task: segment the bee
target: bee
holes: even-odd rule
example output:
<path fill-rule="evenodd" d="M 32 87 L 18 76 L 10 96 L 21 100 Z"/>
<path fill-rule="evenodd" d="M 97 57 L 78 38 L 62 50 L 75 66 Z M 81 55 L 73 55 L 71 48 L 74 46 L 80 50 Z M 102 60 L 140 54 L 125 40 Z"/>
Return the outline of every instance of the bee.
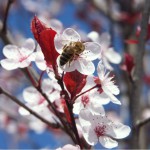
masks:
<path fill-rule="evenodd" d="M 60 63 L 59 61 L 60 65 L 61 66 L 62 66 L 68 63 L 69 63 L 69 67 L 70 65 L 70 63 L 74 60 L 72 59 L 76 59 L 85 49 L 85 47 L 83 43 L 81 42 L 71 42 L 69 43 L 71 44 L 67 45 L 68 44 L 64 45 L 62 54 L 60 56 Z"/>

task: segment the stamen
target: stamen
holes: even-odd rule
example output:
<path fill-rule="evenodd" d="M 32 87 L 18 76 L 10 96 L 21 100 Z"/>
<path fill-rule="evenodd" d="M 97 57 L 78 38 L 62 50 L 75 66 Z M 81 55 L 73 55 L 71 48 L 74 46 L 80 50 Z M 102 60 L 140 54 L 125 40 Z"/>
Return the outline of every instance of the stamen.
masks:
<path fill-rule="evenodd" d="M 97 137 L 104 136 L 106 127 L 105 125 L 98 125 L 100 126 L 96 126 L 94 130 L 97 136 Z"/>

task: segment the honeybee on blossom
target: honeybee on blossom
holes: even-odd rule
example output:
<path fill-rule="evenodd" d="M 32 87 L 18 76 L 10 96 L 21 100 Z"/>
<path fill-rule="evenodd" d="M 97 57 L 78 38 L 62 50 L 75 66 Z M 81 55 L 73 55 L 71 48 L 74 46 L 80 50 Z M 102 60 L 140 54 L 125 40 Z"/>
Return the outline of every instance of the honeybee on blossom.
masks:
<path fill-rule="evenodd" d="M 80 55 L 85 49 L 85 47 L 82 42 L 70 42 L 68 46 L 67 44 L 65 45 L 64 45 L 62 54 L 60 56 L 60 63 L 59 61 L 60 65 L 61 66 L 62 66 L 69 62 L 69 67 L 70 65 L 70 64 L 72 61 L 74 59 Z"/>
<path fill-rule="evenodd" d="M 67 28 L 61 33 L 57 33 L 54 39 L 55 47 L 57 51 L 60 55 L 58 56 L 57 61 L 58 67 L 62 70 L 66 72 L 71 72 L 75 70 L 77 70 L 81 73 L 86 75 L 93 74 L 95 70 L 95 67 L 92 61 L 98 58 L 101 52 L 101 49 L 99 44 L 95 42 L 85 42 L 83 43 L 80 36 L 75 30 L 71 28 Z"/>

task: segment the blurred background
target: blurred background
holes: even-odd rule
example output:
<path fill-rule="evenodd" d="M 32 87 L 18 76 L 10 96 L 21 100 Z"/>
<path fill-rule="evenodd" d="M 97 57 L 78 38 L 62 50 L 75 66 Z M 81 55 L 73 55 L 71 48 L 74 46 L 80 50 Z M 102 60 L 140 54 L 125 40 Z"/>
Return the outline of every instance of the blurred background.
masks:
<path fill-rule="evenodd" d="M 138 33 L 141 21 L 141 14 L 145 0 L 14 0 L 9 11 L 7 23 L 8 34 L 10 39 L 17 45 L 22 45 L 26 38 L 33 37 L 30 26 L 32 20 L 35 15 L 39 17 L 45 24 L 50 25 L 51 19 L 57 19 L 63 24 L 63 28 L 73 27 L 79 32 L 83 40 L 86 40 L 86 35 L 92 31 L 95 31 L 101 34 L 105 32 L 109 33 L 111 37 L 111 42 L 110 46 L 114 47 L 115 51 L 121 55 L 123 61 L 119 64 L 111 64 L 115 70 L 111 70 L 116 76 L 116 82 L 118 85 L 121 93 L 118 97 L 122 103 L 121 107 L 117 105 L 109 104 L 105 107 L 108 114 L 110 114 L 113 119 L 119 120 L 125 124 L 131 125 L 132 121 L 130 115 L 130 108 L 128 72 L 123 70 L 124 58 L 126 52 L 133 56 L 137 50 L 137 45 L 132 41 L 125 42 L 130 39 L 138 40 Z M 73 144 L 70 138 L 60 130 L 49 128 L 45 126 L 36 120 L 35 121 L 31 118 L 22 117 L 18 112 L 18 105 L 15 104 L 4 95 L 0 95 L 0 149 L 37 149 L 50 148 L 52 149 L 57 148 L 69 143 Z M 13 71 L 8 71 L 0 67 L 0 85 L 5 89 L 23 101 L 22 93 L 25 87 L 27 87 L 31 84 L 21 71 L 17 69 Z M 140 118 L 143 119 L 150 117 L 150 66 L 149 68 L 150 60 L 150 53 L 149 38 L 146 43 L 146 50 L 144 55 L 143 68 L 143 80 L 141 95 Z M 142 130 L 140 137 L 140 141 L 143 148 L 150 148 L 150 126 L 146 125 Z M 0 0 L 0 28 L 2 25 L 7 7 L 8 0 Z M 116 149 L 125 148 L 129 148 L 128 145 L 130 138 L 130 137 L 119 143 L 119 147 Z M 4 58 L 2 50 L 6 43 L 0 37 L 0 59 Z M 96 145 L 95 148 L 100 148 L 100 145 Z M 33 65 L 33 67 L 39 72 L 39 70 Z"/>

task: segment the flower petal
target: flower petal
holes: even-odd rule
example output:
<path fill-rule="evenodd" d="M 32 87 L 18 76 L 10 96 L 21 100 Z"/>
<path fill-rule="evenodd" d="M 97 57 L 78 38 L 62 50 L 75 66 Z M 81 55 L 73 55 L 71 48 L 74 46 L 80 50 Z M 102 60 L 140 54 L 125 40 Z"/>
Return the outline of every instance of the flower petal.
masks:
<path fill-rule="evenodd" d="M 90 127 L 90 128 L 88 133 L 84 133 L 83 131 L 83 135 L 87 143 L 91 145 L 96 145 L 98 141 L 98 139 L 93 129 L 93 128 Z"/>
<path fill-rule="evenodd" d="M 91 104 L 90 109 L 93 114 L 95 114 L 99 115 L 99 114 L 103 116 L 105 115 L 105 112 L 103 106 L 98 104 L 91 100 L 92 103 Z"/>
<path fill-rule="evenodd" d="M 25 116 L 30 115 L 29 111 L 28 111 L 22 107 L 19 107 L 18 112 L 21 114 L 19 115 Z"/>
<path fill-rule="evenodd" d="M 88 33 L 87 37 L 91 39 L 92 41 L 97 42 L 99 43 L 100 41 L 100 37 L 98 33 L 99 32 L 93 31 L 89 33 Z"/>
<path fill-rule="evenodd" d="M 28 38 L 25 42 L 23 46 L 22 46 L 25 50 L 26 48 L 26 54 L 29 54 L 34 51 L 35 47 L 35 43 L 33 39 L 32 38 Z"/>
<path fill-rule="evenodd" d="M 103 81 L 105 76 L 105 68 L 102 62 L 103 61 L 99 61 L 97 68 L 97 70 L 98 76 L 101 81 Z"/>
<path fill-rule="evenodd" d="M 80 56 L 86 59 L 87 60 L 94 60 L 101 57 L 101 48 L 99 44 L 95 42 L 86 42 L 85 44 L 84 42 L 85 48 L 84 52 L 83 52 Z"/>
<path fill-rule="evenodd" d="M 33 105 L 37 105 L 41 97 L 40 98 L 40 94 L 34 87 L 30 86 L 31 87 L 26 87 L 28 88 L 24 89 L 23 93 L 23 97 L 26 102 Z"/>
<path fill-rule="evenodd" d="M 87 109 L 82 109 L 79 114 L 79 120 L 82 127 L 91 125 L 90 121 L 91 122 L 92 122 L 93 116 L 91 112 Z"/>
<path fill-rule="evenodd" d="M 73 105 L 73 111 L 75 114 L 79 114 L 81 109 L 85 108 L 84 107 L 81 102 L 80 99 L 77 99 Z"/>
<path fill-rule="evenodd" d="M 19 63 L 19 67 L 22 68 L 28 67 L 30 65 L 31 61 L 27 59 L 24 60 L 20 62 Z"/>
<path fill-rule="evenodd" d="M 92 95 L 90 92 L 90 97 L 92 98 L 95 103 L 95 104 L 100 105 L 104 105 L 109 103 L 110 102 L 110 98 L 103 92 L 100 94 L 99 92 L 95 91 L 96 92 L 93 91 Z"/>
<path fill-rule="evenodd" d="M 101 136 L 99 139 L 99 141 L 102 145 L 103 146 L 106 148 L 113 148 L 118 146 L 118 145 L 117 141 L 113 140 L 110 138 L 105 136 Z"/>
<path fill-rule="evenodd" d="M 77 61 L 72 61 L 69 65 L 69 63 L 64 64 L 66 65 L 60 66 L 60 56 L 58 56 L 57 61 L 58 66 L 64 71 L 67 72 L 71 72 L 75 70 L 76 68 L 75 64 L 76 62 Z"/>
<path fill-rule="evenodd" d="M 60 33 L 62 31 L 63 27 L 63 25 L 59 20 L 55 19 L 51 19 L 50 22 L 50 27 L 54 30 L 58 32 L 56 33 Z"/>
<path fill-rule="evenodd" d="M 120 54 L 115 51 L 114 50 L 113 48 L 109 48 L 107 52 L 106 51 L 105 56 L 111 63 L 118 64 L 121 62 L 121 58 Z"/>
<path fill-rule="evenodd" d="M 13 45 L 6 45 L 3 49 L 3 53 L 5 57 L 12 59 L 16 59 L 16 58 L 20 57 L 19 48 L 17 46 Z"/>
<path fill-rule="evenodd" d="M 90 75 L 94 73 L 95 69 L 95 68 L 94 64 L 90 61 L 88 61 L 84 59 L 78 59 L 78 61 L 75 61 L 75 68 L 81 73 L 85 75 Z"/>
<path fill-rule="evenodd" d="M 4 59 L 2 60 L 1 61 L 1 65 L 4 69 L 9 70 L 13 70 L 18 68 L 19 66 L 19 62 L 17 60 L 11 59 Z"/>
<path fill-rule="evenodd" d="M 66 39 L 69 41 L 73 41 L 76 42 L 81 40 L 80 36 L 75 30 L 71 28 L 68 28 L 64 30 L 63 35 L 65 38 Z"/>
<path fill-rule="evenodd" d="M 106 68 L 106 69 L 111 70 L 113 70 L 113 68 L 110 64 L 107 58 L 106 57 L 102 57 L 102 59 L 103 63 Z"/>
<path fill-rule="evenodd" d="M 111 43 L 110 39 L 111 40 L 110 34 L 105 32 L 106 33 L 102 33 L 100 36 L 100 41 L 99 41 L 103 52 L 104 51 L 105 52 L 108 48 Z"/>
<path fill-rule="evenodd" d="M 66 40 L 64 36 L 61 34 L 56 34 L 54 38 L 54 44 L 56 49 L 59 54 L 61 54 L 63 50 L 63 48 L 65 45 L 70 43 L 70 41 Z"/>
<path fill-rule="evenodd" d="M 112 102 L 116 104 L 121 105 L 121 102 L 108 90 L 107 87 L 103 86 L 102 87 L 103 91 L 108 95 Z"/>
<path fill-rule="evenodd" d="M 38 49 L 36 53 L 35 51 L 35 62 L 37 66 L 40 70 L 46 70 L 47 67 L 46 62 L 44 59 L 44 56 L 41 50 L 42 49 Z"/>
<path fill-rule="evenodd" d="M 131 128 L 128 126 L 124 125 L 121 123 L 115 123 L 113 126 L 114 131 L 116 135 L 116 136 L 113 137 L 119 139 L 127 137 L 130 133 L 131 132 Z"/>

